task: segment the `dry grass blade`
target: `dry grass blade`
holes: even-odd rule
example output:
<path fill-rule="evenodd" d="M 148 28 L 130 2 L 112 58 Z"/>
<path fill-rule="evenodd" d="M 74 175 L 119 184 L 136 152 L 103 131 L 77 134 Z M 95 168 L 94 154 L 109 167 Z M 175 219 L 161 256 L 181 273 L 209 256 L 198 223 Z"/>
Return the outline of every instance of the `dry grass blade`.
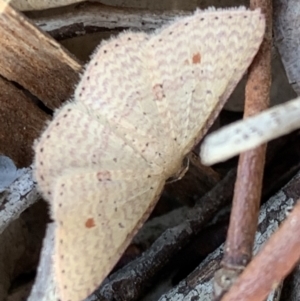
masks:
<path fill-rule="evenodd" d="M 218 130 L 207 136 L 201 147 L 201 161 L 209 165 L 222 161 L 224 161 L 242 152 L 243 152 L 286 134 L 300 128 L 300 98 L 295 99 L 269 109 L 261 113 L 243 120 L 235 122 Z M 223 152 L 219 152 L 221 148 Z"/>

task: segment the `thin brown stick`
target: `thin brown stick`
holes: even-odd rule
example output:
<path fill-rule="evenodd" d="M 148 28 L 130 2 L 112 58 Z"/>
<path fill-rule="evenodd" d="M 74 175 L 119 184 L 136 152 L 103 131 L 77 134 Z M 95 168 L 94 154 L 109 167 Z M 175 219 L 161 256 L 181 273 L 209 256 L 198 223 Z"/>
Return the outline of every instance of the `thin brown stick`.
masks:
<path fill-rule="evenodd" d="M 297 174 L 290 182 L 278 191 L 278 187 L 282 187 L 278 182 L 278 176 L 276 176 L 276 168 L 274 164 L 275 161 L 269 164 L 270 170 L 265 176 L 267 183 L 275 181 L 278 193 L 272 196 L 262 207 L 260 213 L 259 223 L 257 231 L 254 249 L 255 254 L 259 250 L 266 241 L 279 227 L 282 222 L 286 217 L 286 213 L 293 207 L 300 196 L 300 190 L 297 188 L 300 187 L 300 170 Z M 209 255 L 189 276 L 179 284 L 164 295 L 160 297 L 159 301 L 190 300 L 194 298 L 198 300 L 211 300 L 211 291 L 213 284 L 213 275 L 220 267 L 221 258 L 223 254 L 223 246 L 222 246 Z M 270 185 L 264 185 L 264 195 L 269 195 Z M 267 300 L 270 301 L 279 301 L 270 295 Z M 119 297 L 116 293 L 116 298 L 120 298 Z M 256 281 L 261 281 L 260 279 L 256 279 Z"/>
<path fill-rule="evenodd" d="M 260 203 L 262 182 L 265 160 L 266 144 L 253 150 L 241 154 L 239 161 L 237 176 L 233 201 L 233 205 L 227 238 L 224 257 L 222 263 L 223 268 L 215 277 L 216 287 L 215 295 L 219 299 L 231 285 L 242 270 L 251 259 Z M 272 27 L 271 23 L 272 9 L 271 0 L 251 0 L 251 9 L 260 7 L 266 16 L 266 30 L 265 37 L 260 49 L 249 70 L 249 75 L 246 87 L 246 97 L 244 118 L 253 115 L 267 108 L 269 104 L 269 94 L 271 82 L 271 49 Z"/>
<path fill-rule="evenodd" d="M 276 233 L 272 236 L 263 249 L 252 261 L 229 291 L 221 301 L 261 301 L 266 298 L 271 289 L 274 289 L 280 282 L 291 270 L 300 259 L 300 236 L 296 234 L 299 232 L 300 224 L 300 205 L 299 200 L 292 212 Z"/>
<path fill-rule="evenodd" d="M 223 261 L 224 267 L 232 267 L 245 266 L 250 260 L 252 256 L 253 241 L 256 229 L 260 198 L 261 196 L 261 188 L 265 159 L 266 144 L 253 150 L 241 154 L 238 167 L 238 171 L 233 202 L 232 217 L 230 223 L 226 245 L 226 250 Z M 271 17 L 271 2 L 268 0 L 261 0 L 261 5 L 254 5 L 262 7 L 267 16 L 268 24 L 266 35 L 259 52 L 252 64 L 250 70 L 246 90 L 245 117 L 253 115 L 267 108 L 269 104 L 269 92 L 271 80 L 270 72 L 271 50 Z"/>

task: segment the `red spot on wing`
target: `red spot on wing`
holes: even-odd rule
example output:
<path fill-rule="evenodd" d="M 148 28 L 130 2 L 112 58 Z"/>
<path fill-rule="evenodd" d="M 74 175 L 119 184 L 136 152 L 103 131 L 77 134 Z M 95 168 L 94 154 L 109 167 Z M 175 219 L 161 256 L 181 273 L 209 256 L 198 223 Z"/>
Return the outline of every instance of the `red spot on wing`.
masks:
<path fill-rule="evenodd" d="M 99 181 L 110 181 L 111 179 L 111 175 L 109 171 L 101 171 L 97 173 L 97 177 Z"/>
<path fill-rule="evenodd" d="M 155 96 L 155 99 L 160 101 L 165 97 L 162 84 L 158 84 L 154 85 L 152 89 L 153 89 L 153 92 Z"/>
<path fill-rule="evenodd" d="M 95 227 L 95 223 L 93 218 L 90 218 L 86 220 L 85 224 L 86 228 L 90 228 Z"/>
<path fill-rule="evenodd" d="M 195 55 L 194 53 L 192 60 L 193 64 L 199 64 L 201 61 L 201 57 L 200 53 L 196 53 Z"/>

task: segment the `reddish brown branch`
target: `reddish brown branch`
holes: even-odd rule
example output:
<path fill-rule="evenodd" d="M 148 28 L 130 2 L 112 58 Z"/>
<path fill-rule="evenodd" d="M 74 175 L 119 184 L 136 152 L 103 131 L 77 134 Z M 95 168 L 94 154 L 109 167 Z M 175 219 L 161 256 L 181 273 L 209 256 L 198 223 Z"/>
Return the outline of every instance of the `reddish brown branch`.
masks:
<path fill-rule="evenodd" d="M 224 267 L 239 266 L 245 266 L 251 258 L 254 237 L 256 229 L 259 206 L 261 194 L 261 188 L 265 159 L 265 154 L 266 146 L 264 145 L 253 150 L 241 154 L 238 169 L 238 173 L 233 201 L 233 206 L 226 246 L 226 252 L 223 261 Z M 271 28 L 270 23 L 271 9 L 271 4 L 269 0 L 261 0 L 261 6 L 267 17 L 267 23 L 268 23 L 266 35 L 259 52 L 251 65 L 246 90 L 245 117 L 255 114 L 267 108 L 269 104 L 269 94 L 271 79 L 270 69 L 271 55 Z"/>
<path fill-rule="evenodd" d="M 298 199 L 298 202 L 294 209 L 287 219 L 280 228 L 270 239 L 263 249 L 252 261 L 229 291 L 221 301 L 260 301 L 265 300 L 269 292 L 277 286 L 280 282 L 291 270 L 300 258 L 300 236 L 296 234 L 299 232 L 300 224 L 300 204 Z"/>
<path fill-rule="evenodd" d="M 215 293 L 217 297 L 221 297 L 242 270 L 251 259 L 254 239 L 257 223 L 261 194 L 262 182 L 265 160 L 266 144 L 253 150 L 241 154 L 239 161 L 237 176 L 233 201 L 233 205 L 227 238 L 224 257 L 222 262 L 223 270 L 216 275 L 216 287 L 218 288 Z M 271 52 L 272 24 L 271 20 L 272 12 L 271 0 L 253 0 L 250 7 L 254 9 L 260 6 L 266 17 L 266 32 L 262 45 L 249 70 L 249 75 L 246 87 L 246 97 L 244 118 L 260 112 L 268 107 L 269 103 L 269 94 L 271 82 Z M 226 278 L 226 281 L 221 280 Z"/>

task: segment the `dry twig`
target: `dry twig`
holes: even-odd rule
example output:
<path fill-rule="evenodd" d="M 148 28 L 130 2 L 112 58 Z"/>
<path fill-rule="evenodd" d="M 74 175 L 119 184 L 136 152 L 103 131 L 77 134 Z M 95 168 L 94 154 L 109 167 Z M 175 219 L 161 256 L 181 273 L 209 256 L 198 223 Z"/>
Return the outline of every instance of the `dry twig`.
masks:
<path fill-rule="evenodd" d="M 60 40 L 77 36 L 81 36 L 89 33 L 113 30 L 117 30 L 118 31 L 126 29 L 147 31 L 156 29 L 180 16 L 185 16 L 190 14 L 189 12 L 179 11 L 151 11 L 143 9 L 123 8 L 118 8 L 97 3 L 86 3 L 79 8 L 74 6 L 62 8 L 58 10 L 54 9 L 49 12 L 29 12 L 25 14 L 34 21 L 36 25 L 56 39 Z"/>
<path fill-rule="evenodd" d="M 32 167 L 28 167 L 30 168 L 25 169 L 21 176 L 14 182 L 10 185 L 8 189 L 3 192 L 0 199 L 0 232 L 1 234 L 4 230 L 12 221 L 17 219 L 23 211 L 29 207 L 39 199 L 40 197 L 39 193 L 37 192 L 36 185 L 32 178 Z"/>
<path fill-rule="evenodd" d="M 275 195 L 269 199 L 267 203 L 262 206 L 258 222 L 258 226 L 255 238 L 254 251 L 255 255 L 261 247 L 266 241 L 278 228 L 281 222 L 285 219 L 287 214 L 300 196 L 300 192 L 298 188 L 300 185 L 300 172 L 298 172 L 296 176 Z M 213 275 L 216 270 L 219 269 L 221 260 L 223 255 L 224 246 L 221 246 L 204 260 L 186 279 L 179 283 L 179 285 L 171 290 L 160 298 L 159 301 L 191 301 L 196 299 L 199 300 L 211 300 L 211 295 L 213 288 Z M 266 301 L 277 301 L 276 297 L 272 292 Z M 253 282 L 262 283 L 257 279 L 261 279 L 261 275 L 256 274 L 256 278 L 252 278 Z M 247 301 L 243 298 L 243 294 L 240 293 L 236 300 L 243 301 Z M 261 266 L 256 265 L 256 269 L 262 272 Z M 281 262 L 286 261 L 286 257 L 281 257 Z M 299 239 L 295 234 L 295 239 Z M 271 264 L 269 268 L 273 268 Z M 225 299 L 230 301 L 233 299 Z"/>
<path fill-rule="evenodd" d="M 218 300 L 224 293 L 230 287 L 242 270 L 251 259 L 252 255 L 252 251 L 258 216 L 265 159 L 266 145 L 264 145 L 240 155 L 232 209 L 224 256 L 222 263 L 223 269 L 216 274 L 215 281 L 215 295 Z M 266 17 L 266 31 L 264 40 L 258 53 L 254 59 L 249 70 L 249 75 L 246 87 L 246 95 L 244 116 L 247 117 L 255 114 L 267 108 L 269 104 L 269 94 L 271 82 L 271 69 L 270 71 L 271 57 L 272 17 L 272 6 L 270 0 L 265 0 L 257 1 L 255 0 L 251 2 L 251 8 L 261 7 Z"/>
<path fill-rule="evenodd" d="M 300 94 L 300 61 L 299 57 L 300 47 L 299 41 L 300 31 L 300 2 L 297 0 L 273 0 L 274 10 L 274 40 L 280 54 L 288 78 L 290 83 L 299 96 Z"/>
<path fill-rule="evenodd" d="M 291 270 L 300 259 L 300 237 L 296 234 L 299 232 L 300 224 L 300 203 L 297 203 L 293 210 L 280 228 L 270 239 L 259 253 L 250 263 L 229 291 L 221 301 L 264 301 L 270 291 L 276 287 Z"/>

